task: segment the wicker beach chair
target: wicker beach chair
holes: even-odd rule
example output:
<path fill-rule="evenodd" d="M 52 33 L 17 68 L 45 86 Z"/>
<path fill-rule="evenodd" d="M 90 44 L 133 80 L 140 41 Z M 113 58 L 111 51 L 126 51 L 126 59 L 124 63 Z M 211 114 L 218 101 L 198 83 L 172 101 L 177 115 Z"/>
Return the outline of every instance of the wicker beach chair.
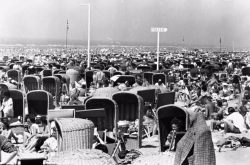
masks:
<path fill-rule="evenodd" d="M 95 127 L 98 129 L 96 130 L 101 132 L 105 130 L 106 130 L 107 126 L 107 120 L 106 113 L 104 109 L 105 108 L 99 108 L 97 109 L 88 109 L 75 111 L 75 116 L 76 118 L 87 119 L 93 122 Z"/>
<path fill-rule="evenodd" d="M 245 76 L 250 76 L 250 67 L 246 67 L 242 69 L 242 75 Z"/>
<path fill-rule="evenodd" d="M 75 165 L 80 165 L 78 164 L 87 165 L 117 165 L 117 163 L 107 154 L 99 150 L 93 149 L 77 149 L 79 150 L 61 152 L 49 159 L 45 163 L 45 165 L 52 165 L 50 164 L 57 165 L 70 165 L 68 164 Z"/>
<path fill-rule="evenodd" d="M 143 74 L 143 78 L 147 80 L 149 84 L 153 84 L 152 79 L 152 77 L 154 73 L 152 72 L 144 72 Z"/>
<path fill-rule="evenodd" d="M 7 89 L 10 89 L 8 90 L 13 89 L 17 89 L 17 86 L 14 85 L 10 83 L 5 82 L 7 83 L 0 83 L 0 100 L 1 98 L 0 103 L 2 103 L 3 99 L 3 97 L 2 92 Z"/>
<path fill-rule="evenodd" d="M 53 101 L 53 97 L 52 96 L 49 92 L 42 90 L 34 90 L 27 93 L 27 100 L 28 114 L 41 115 L 48 115 L 48 110 L 50 109 L 54 109 Z"/>
<path fill-rule="evenodd" d="M 155 99 L 155 89 L 147 89 L 145 90 L 139 90 L 137 93 L 138 95 L 142 97 L 145 103 L 150 103 L 148 104 L 154 105 Z"/>
<path fill-rule="evenodd" d="M 42 78 L 49 76 L 52 76 L 52 71 L 49 69 L 45 69 L 41 71 L 40 74 Z"/>
<path fill-rule="evenodd" d="M 174 104 L 175 100 L 175 92 L 169 92 L 167 93 L 160 93 L 157 95 L 156 108 L 158 108 L 165 105 Z"/>
<path fill-rule="evenodd" d="M 167 79 L 167 83 L 170 84 L 172 83 L 176 83 L 176 77 L 174 76 L 168 76 Z"/>
<path fill-rule="evenodd" d="M 150 66 L 138 66 L 137 68 L 138 70 L 142 70 L 142 72 L 148 72 L 152 69 L 151 68 Z"/>
<path fill-rule="evenodd" d="M 174 118 L 176 118 L 182 121 L 183 126 L 182 127 L 181 132 L 179 132 L 180 136 L 177 137 L 182 137 L 185 133 L 188 127 L 188 115 L 187 111 L 180 107 L 179 107 L 172 104 L 170 105 L 161 106 L 161 107 L 157 109 L 157 116 L 159 132 L 159 138 L 160 152 L 164 152 L 165 151 L 165 147 L 164 146 L 168 135 L 172 129 L 171 122 Z M 177 140 L 175 145 L 179 142 Z M 180 140 L 180 138 L 176 139 L 179 140 Z"/>
<path fill-rule="evenodd" d="M 13 66 L 16 64 L 13 63 L 11 63 L 8 65 L 10 69 L 13 69 Z"/>
<path fill-rule="evenodd" d="M 10 70 L 8 70 L 7 73 L 7 77 L 12 79 L 18 82 L 19 83 L 20 83 L 22 79 L 21 78 L 21 71 L 12 69 Z"/>
<path fill-rule="evenodd" d="M 129 90 L 130 94 L 131 93 L 137 94 L 139 92 L 137 91 L 144 90 L 151 89 L 147 86 L 137 86 Z"/>
<path fill-rule="evenodd" d="M 114 72 L 113 75 L 113 76 L 118 75 L 123 75 L 124 73 L 120 71 L 116 71 L 118 72 Z"/>
<path fill-rule="evenodd" d="M 75 151 L 79 149 L 88 149 L 92 148 L 94 132 L 94 125 L 92 121 L 84 119 L 74 118 L 56 118 L 55 121 L 58 132 L 58 139 L 57 137 L 58 143 L 58 154 L 65 151 Z"/>
<path fill-rule="evenodd" d="M 58 69 L 57 70 L 53 70 L 52 73 L 53 77 L 56 73 L 57 74 L 61 71 L 63 70 Z"/>
<path fill-rule="evenodd" d="M 118 105 L 118 112 L 119 110 L 118 116 L 118 120 L 123 120 L 134 121 L 137 119 L 139 120 L 138 137 L 134 139 L 132 138 L 128 138 L 127 140 L 126 147 L 128 150 L 132 149 L 136 149 L 141 148 L 142 136 L 142 131 L 143 125 L 142 125 L 144 105 L 143 100 L 140 96 L 129 92 L 126 92 L 122 91 L 124 92 L 120 92 L 113 94 L 112 98 Z"/>
<path fill-rule="evenodd" d="M 55 76 L 46 76 L 48 77 L 44 77 L 42 80 L 42 89 L 48 92 L 54 97 L 55 97 L 55 101 L 56 105 L 58 105 L 60 100 L 60 93 L 61 83 L 59 78 Z"/>
<path fill-rule="evenodd" d="M 0 66 L 0 70 L 6 69 L 4 70 L 7 71 L 10 69 L 9 66 L 7 66 L 3 65 L 5 66 Z"/>
<path fill-rule="evenodd" d="M 41 75 L 40 74 L 44 69 L 47 69 L 45 67 L 37 66 L 35 67 L 36 73 L 37 74 Z"/>
<path fill-rule="evenodd" d="M 92 97 L 97 97 L 108 98 L 112 98 L 112 96 L 115 92 L 116 93 L 120 91 L 118 88 L 114 87 L 106 87 L 102 88 L 99 88 L 94 91 L 92 95 Z"/>
<path fill-rule="evenodd" d="M 80 110 L 84 110 L 85 109 L 85 105 L 63 105 L 62 104 L 61 109 L 74 109 L 76 111 Z"/>
<path fill-rule="evenodd" d="M 13 122 L 14 121 L 17 121 L 18 116 L 19 116 L 23 117 L 24 120 L 25 115 L 24 106 L 25 108 L 24 99 L 24 93 L 23 95 L 22 91 L 14 89 L 10 89 L 10 97 L 12 98 L 13 102 L 14 118 Z"/>
<path fill-rule="evenodd" d="M 105 70 L 103 70 L 103 74 L 104 73 L 106 78 L 110 79 L 111 75 L 111 73 L 109 71 Z"/>
<path fill-rule="evenodd" d="M 22 75 L 24 76 L 26 71 L 29 69 L 27 68 L 31 65 L 23 65 L 22 68 Z"/>
<path fill-rule="evenodd" d="M 119 76 L 119 78 L 114 82 L 113 86 L 117 86 L 119 82 L 120 83 L 125 83 L 126 81 L 130 84 L 128 85 L 131 86 L 135 83 L 135 77 L 131 75 L 123 75 Z"/>
<path fill-rule="evenodd" d="M 60 80 L 60 82 L 62 78 L 65 78 L 66 79 L 66 83 L 69 90 L 70 78 L 68 75 L 64 74 L 55 74 L 54 76 L 58 77 Z M 61 86 L 62 88 L 62 83 Z"/>
<path fill-rule="evenodd" d="M 27 94 L 29 91 L 37 90 L 40 90 L 41 88 L 41 80 L 38 76 L 28 75 L 26 76 L 24 76 L 23 80 L 24 88 Z"/>
<path fill-rule="evenodd" d="M 75 118 L 75 109 L 55 109 L 51 110 L 48 110 L 48 119 L 50 122 L 55 120 L 57 118 Z"/>
<path fill-rule="evenodd" d="M 113 132 L 113 129 L 115 129 L 117 133 L 118 112 L 119 114 L 118 107 L 117 103 L 113 100 L 109 98 L 104 98 L 92 97 L 87 101 L 85 105 L 86 109 L 91 109 L 104 108 L 106 115 L 106 120 L 107 124 L 105 130 L 106 128 L 107 132 Z"/>
<path fill-rule="evenodd" d="M 163 73 L 154 73 L 152 77 L 152 84 L 153 84 L 157 83 L 160 78 L 162 82 L 162 83 L 166 84 L 166 75 Z"/>

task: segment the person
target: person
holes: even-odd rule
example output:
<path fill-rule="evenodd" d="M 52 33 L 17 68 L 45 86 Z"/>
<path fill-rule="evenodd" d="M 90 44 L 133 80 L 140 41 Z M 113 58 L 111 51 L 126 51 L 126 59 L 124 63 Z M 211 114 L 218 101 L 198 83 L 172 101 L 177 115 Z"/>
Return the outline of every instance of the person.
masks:
<path fill-rule="evenodd" d="M 228 87 L 229 85 L 226 83 L 222 83 L 222 85 L 223 89 L 219 92 L 219 96 L 223 99 L 229 100 L 233 98 L 232 96 L 233 96 L 231 92 Z"/>
<path fill-rule="evenodd" d="M 101 70 L 103 70 L 103 66 L 101 66 L 101 68 L 96 74 L 96 79 L 97 81 L 96 82 L 97 88 L 102 87 L 103 87 L 104 84 L 103 81 L 105 79 L 105 75 L 103 71 Z"/>
<path fill-rule="evenodd" d="M 136 82 L 131 86 L 133 87 L 142 86 L 143 85 L 143 81 L 141 75 L 136 75 Z"/>
<path fill-rule="evenodd" d="M 77 99 L 79 98 L 74 94 L 73 93 L 70 97 L 70 102 L 69 100 L 68 105 L 82 105 L 83 103 Z"/>
<path fill-rule="evenodd" d="M 69 97 L 68 94 L 69 96 L 69 91 L 66 81 L 66 80 L 64 77 L 61 79 L 62 87 L 60 100 L 61 104 L 65 104 L 69 101 Z"/>
<path fill-rule="evenodd" d="M 114 63 L 112 62 L 111 66 L 108 68 L 108 72 L 109 71 L 112 76 L 113 74 L 114 73 L 118 71 L 114 66 Z"/>
<path fill-rule="evenodd" d="M 55 127 L 52 128 L 53 131 L 50 137 L 44 141 L 44 142 L 40 148 L 41 150 L 45 150 L 47 152 L 57 152 L 58 148 L 57 137 L 57 128 Z"/>
<path fill-rule="evenodd" d="M 70 93 L 70 97 L 72 95 L 76 95 L 78 97 L 80 93 L 80 92 L 76 86 L 76 84 L 77 83 L 73 82 L 71 84 L 71 89 L 69 95 Z"/>
<path fill-rule="evenodd" d="M 39 126 L 39 132 L 34 136 L 32 138 L 29 143 L 24 149 L 25 152 L 32 152 L 36 150 L 40 150 L 40 148 L 43 143 L 50 135 L 50 129 L 47 123 L 47 121 L 46 116 L 39 116 L 36 121 Z"/>
<path fill-rule="evenodd" d="M 216 129 L 217 130 L 222 129 L 222 125 L 224 122 L 222 119 L 221 115 L 218 114 L 218 113 L 214 113 L 210 116 L 212 116 L 210 127 L 210 130 L 213 131 Z M 234 108 L 233 107 L 229 107 L 228 109 L 228 113 L 229 115 L 235 112 L 236 112 Z"/>
<path fill-rule="evenodd" d="M 28 144 L 29 140 L 34 136 L 39 133 L 39 127 L 35 122 L 35 116 L 32 114 L 30 114 L 26 116 L 26 126 L 27 124 L 26 128 L 27 128 L 25 132 L 24 130 L 23 140 L 24 146 Z"/>
<path fill-rule="evenodd" d="M 8 156 L 4 157 L 1 157 L 1 161 L 0 164 L 6 164 L 10 162 L 16 155 L 18 150 L 17 149 L 5 136 L 1 135 L 0 136 L 0 147 L 1 151 L 3 151 L 11 154 L 8 154 Z"/>
<path fill-rule="evenodd" d="M 12 118 L 14 117 L 13 102 L 12 98 L 10 96 L 10 91 L 7 89 L 3 91 L 3 98 L 4 96 L 3 100 L 2 105 L 0 110 L 1 112 L 2 117 L 6 117 L 11 119 Z"/>
<path fill-rule="evenodd" d="M 205 112 L 204 116 L 205 114 L 205 119 L 208 120 L 212 119 L 211 118 L 211 116 L 215 111 L 215 103 L 211 102 L 211 98 L 207 96 L 206 96 L 202 99 L 204 99 L 205 105 Z"/>
<path fill-rule="evenodd" d="M 1 134 L 7 138 L 7 139 L 11 140 L 12 136 L 17 144 L 18 142 L 18 137 L 14 134 L 10 128 L 9 123 L 9 122 L 8 118 L 2 118 L 1 121 L 3 122 L 0 122 L 0 131 L 1 129 L 0 134 Z"/>
<path fill-rule="evenodd" d="M 227 132 L 236 133 L 246 133 L 250 127 L 249 119 L 249 115 L 246 113 L 248 112 L 245 106 L 241 106 L 238 112 L 235 112 L 226 117 L 226 119 L 224 121 L 224 134 L 229 133 Z"/>
<path fill-rule="evenodd" d="M 175 142 L 175 137 L 174 137 L 176 132 L 180 132 L 181 130 L 182 125 L 182 121 L 176 118 L 175 118 L 171 121 L 171 125 L 172 129 L 169 134 L 168 133 L 167 139 L 165 143 L 165 147 L 172 147 L 168 149 L 173 150 L 175 145 L 174 146 Z"/>
<path fill-rule="evenodd" d="M 163 84 L 161 79 L 160 78 L 156 84 L 154 85 L 159 86 L 166 88 L 167 87 Z"/>

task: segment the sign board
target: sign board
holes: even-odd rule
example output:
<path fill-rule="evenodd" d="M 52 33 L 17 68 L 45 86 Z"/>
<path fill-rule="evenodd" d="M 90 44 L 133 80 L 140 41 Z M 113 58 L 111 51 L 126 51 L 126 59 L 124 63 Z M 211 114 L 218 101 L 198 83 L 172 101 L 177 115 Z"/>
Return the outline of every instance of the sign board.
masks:
<path fill-rule="evenodd" d="M 151 30 L 151 32 L 167 32 L 167 28 L 160 28 L 152 27 Z"/>

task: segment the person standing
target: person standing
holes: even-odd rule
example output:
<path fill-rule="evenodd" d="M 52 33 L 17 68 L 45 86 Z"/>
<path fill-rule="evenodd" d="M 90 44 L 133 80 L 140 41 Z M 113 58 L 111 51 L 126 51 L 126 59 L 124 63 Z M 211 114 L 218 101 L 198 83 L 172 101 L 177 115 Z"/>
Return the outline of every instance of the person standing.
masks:
<path fill-rule="evenodd" d="M 97 88 L 103 87 L 104 83 L 103 84 L 105 77 L 105 75 L 103 71 L 101 70 L 103 70 L 103 66 L 100 67 L 102 68 L 98 71 L 97 71 L 96 75 L 97 83 L 96 82 Z"/>

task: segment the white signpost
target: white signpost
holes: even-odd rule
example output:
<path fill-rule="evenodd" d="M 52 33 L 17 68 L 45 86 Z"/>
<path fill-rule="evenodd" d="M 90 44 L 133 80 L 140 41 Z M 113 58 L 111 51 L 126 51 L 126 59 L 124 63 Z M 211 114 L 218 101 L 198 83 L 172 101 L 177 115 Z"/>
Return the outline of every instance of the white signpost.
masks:
<path fill-rule="evenodd" d="M 157 32 L 157 70 L 159 70 L 159 52 L 160 54 L 159 46 L 159 42 L 160 34 L 159 36 L 160 32 L 167 32 L 167 28 L 160 28 L 152 27 L 151 30 L 151 32 Z"/>

